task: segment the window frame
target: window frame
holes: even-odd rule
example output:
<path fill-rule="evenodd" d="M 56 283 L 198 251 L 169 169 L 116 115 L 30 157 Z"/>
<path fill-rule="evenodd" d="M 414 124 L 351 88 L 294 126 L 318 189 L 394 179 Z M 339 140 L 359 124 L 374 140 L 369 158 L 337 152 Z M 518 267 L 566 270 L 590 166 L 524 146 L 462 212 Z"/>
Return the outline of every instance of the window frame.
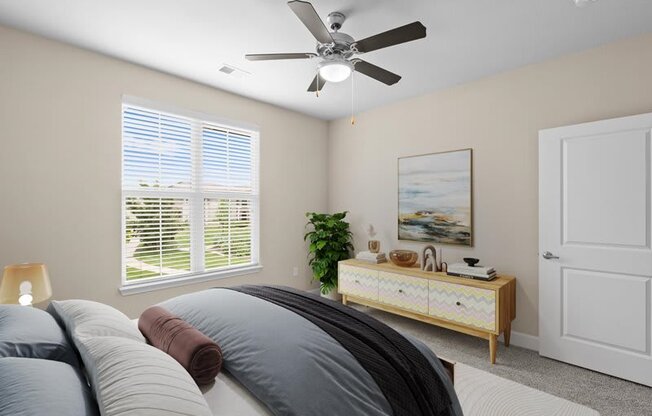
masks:
<path fill-rule="evenodd" d="M 120 256 L 121 272 L 121 283 L 119 290 L 122 295 L 127 295 L 172 287 L 254 273 L 262 270 L 260 254 L 260 128 L 255 124 L 236 122 L 200 112 L 187 110 L 141 98 L 123 95 L 120 108 L 121 128 L 120 132 L 121 150 L 120 158 L 121 164 L 120 202 L 121 206 L 121 251 Z M 254 173 L 254 188 L 252 193 L 220 192 L 199 189 L 159 190 L 155 192 L 124 188 L 124 106 L 134 107 L 178 117 L 187 118 L 199 123 L 205 123 L 209 126 L 221 127 L 228 130 L 245 131 L 249 133 L 253 143 L 252 162 Z M 137 279 L 133 281 L 127 281 L 126 264 L 126 199 L 130 197 L 143 197 L 160 198 L 171 197 L 187 199 L 190 206 L 191 218 L 190 224 L 191 230 L 191 272 L 171 275 Z M 204 198 L 238 198 L 238 195 L 251 201 L 251 262 L 241 265 L 228 266 L 210 270 L 192 271 L 199 264 L 204 267 Z M 194 155 L 200 155 L 198 160 L 193 156 L 192 167 L 193 177 L 200 178 L 203 158 L 201 158 L 202 134 L 201 130 L 191 132 L 191 145 Z"/>

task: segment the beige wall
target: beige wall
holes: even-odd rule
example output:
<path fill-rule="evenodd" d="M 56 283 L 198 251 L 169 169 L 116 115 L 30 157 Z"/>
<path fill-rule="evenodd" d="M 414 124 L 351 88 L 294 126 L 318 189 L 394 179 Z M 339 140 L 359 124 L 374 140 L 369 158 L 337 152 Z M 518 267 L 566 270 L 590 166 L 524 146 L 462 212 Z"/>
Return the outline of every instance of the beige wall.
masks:
<path fill-rule="evenodd" d="M 217 285 L 232 285 L 244 282 L 263 282 L 308 288 L 310 280 L 306 260 L 306 249 L 302 240 L 306 210 L 327 210 L 327 123 L 322 121 L 111 58 L 0 26 L 0 265 L 32 261 L 46 262 L 50 270 L 55 298 L 87 298 L 109 303 L 134 316 L 148 305 L 174 295 Z M 117 292 L 120 284 L 121 110 L 121 97 L 124 93 L 230 119 L 260 125 L 261 134 L 261 258 L 264 268 L 261 273 L 124 297 Z M 299 265 L 300 277 L 292 277 L 292 268 Z"/>
<path fill-rule="evenodd" d="M 134 316 L 148 305 L 174 295 L 217 285 L 231 285 L 247 282 L 266 282 L 307 288 L 310 281 L 302 238 L 306 210 L 349 210 L 358 249 L 366 245 L 362 224 L 374 223 L 385 250 L 398 247 L 419 248 L 420 244 L 396 241 L 397 182 L 396 158 L 402 156 L 473 147 L 474 155 L 475 247 L 467 248 L 444 247 L 445 259 L 450 262 L 471 254 L 518 278 L 516 331 L 537 335 L 537 133 L 539 129 L 652 111 L 652 35 L 630 39 L 394 104 L 358 115 L 355 127 L 346 118 L 328 123 L 128 63 L 0 26 L 0 265 L 29 261 L 44 261 L 49 265 L 56 299 L 83 297 L 109 303 Z M 123 93 L 261 126 L 261 258 L 265 270 L 256 274 L 130 296 L 120 296 L 120 104 Z M 291 277 L 294 265 L 299 266 L 300 277 Z"/>
<path fill-rule="evenodd" d="M 518 279 L 516 331 L 534 335 L 538 334 L 538 157 L 537 150 L 538 130 L 546 128 L 648 112 L 652 112 L 652 35 L 646 35 L 512 71 L 360 114 L 354 127 L 346 118 L 329 124 L 329 207 L 330 211 L 349 210 L 358 249 L 367 244 L 361 224 L 374 223 L 385 250 L 400 247 L 419 249 L 423 245 L 397 241 L 397 157 L 466 148 L 474 149 L 474 209 L 475 243 L 474 248 L 443 247 L 445 261 L 460 261 L 463 256 L 478 256 L 484 263 L 496 265 L 500 272 L 516 275 Z"/>

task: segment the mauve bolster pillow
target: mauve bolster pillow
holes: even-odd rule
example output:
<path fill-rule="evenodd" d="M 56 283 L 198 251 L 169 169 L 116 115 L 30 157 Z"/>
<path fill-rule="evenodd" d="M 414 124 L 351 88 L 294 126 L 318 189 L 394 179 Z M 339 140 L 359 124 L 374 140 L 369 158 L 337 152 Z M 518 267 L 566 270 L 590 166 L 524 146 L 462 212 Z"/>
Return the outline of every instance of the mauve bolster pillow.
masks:
<path fill-rule="evenodd" d="M 143 312 L 138 321 L 138 327 L 151 344 L 167 353 L 179 362 L 188 372 L 199 386 L 211 383 L 219 373 L 222 363 L 222 352 L 219 346 L 211 339 L 185 321 L 158 306 L 152 306 Z"/>

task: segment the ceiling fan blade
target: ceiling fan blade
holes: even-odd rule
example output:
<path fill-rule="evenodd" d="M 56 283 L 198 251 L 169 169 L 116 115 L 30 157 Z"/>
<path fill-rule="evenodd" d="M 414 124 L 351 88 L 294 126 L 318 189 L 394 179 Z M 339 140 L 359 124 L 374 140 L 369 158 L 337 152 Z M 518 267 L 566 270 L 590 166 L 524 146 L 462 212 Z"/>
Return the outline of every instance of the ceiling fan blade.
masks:
<path fill-rule="evenodd" d="M 296 0 L 287 2 L 288 5 L 296 15 L 308 29 L 317 40 L 319 43 L 332 43 L 333 41 L 330 33 L 317 13 L 311 3 L 305 1 Z"/>
<path fill-rule="evenodd" d="M 271 54 L 249 54 L 245 55 L 245 58 L 250 61 L 276 60 L 301 59 L 307 59 L 317 57 L 318 55 L 314 53 L 273 53 Z"/>
<path fill-rule="evenodd" d="M 356 42 L 355 45 L 357 49 L 360 53 L 363 53 L 407 42 L 419 39 L 426 37 L 426 28 L 421 22 L 417 21 L 367 38 L 366 38 Z"/>
<path fill-rule="evenodd" d="M 321 90 L 326 82 L 320 75 L 319 73 L 318 73 L 313 80 L 310 85 L 307 91 L 312 92 L 321 91 Z"/>
<path fill-rule="evenodd" d="M 353 60 L 355 71 L 356 71 L 368 76 L 381 82 L 387 85 L 392 85 L 398 82 L 402 77 L 375 65 L 359 59 Z"/>

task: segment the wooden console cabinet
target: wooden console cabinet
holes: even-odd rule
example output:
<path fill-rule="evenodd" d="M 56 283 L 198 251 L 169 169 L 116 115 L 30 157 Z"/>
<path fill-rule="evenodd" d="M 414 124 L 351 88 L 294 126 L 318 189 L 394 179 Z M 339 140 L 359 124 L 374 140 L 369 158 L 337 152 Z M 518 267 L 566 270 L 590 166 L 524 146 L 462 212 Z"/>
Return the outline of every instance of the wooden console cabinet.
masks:
<path fill-rule="evenodd" d="M 403 268 L 390 263 L 371 264 L 356 260 L 346 260 L 339 263 L 338 278 L 338 291 L 342 296 L 342 303 L 353 302 L 485 339 L 489 341 L 490 361 L 495 364 L 498 336 L 503 332 L 505 345 L 509 346 L 512 321 L 515 317 L 515 278 L 510 276 L 499 276 L 491 282 L 454 277 L 441 273 L 424 272 L 417 268 Z"/>

